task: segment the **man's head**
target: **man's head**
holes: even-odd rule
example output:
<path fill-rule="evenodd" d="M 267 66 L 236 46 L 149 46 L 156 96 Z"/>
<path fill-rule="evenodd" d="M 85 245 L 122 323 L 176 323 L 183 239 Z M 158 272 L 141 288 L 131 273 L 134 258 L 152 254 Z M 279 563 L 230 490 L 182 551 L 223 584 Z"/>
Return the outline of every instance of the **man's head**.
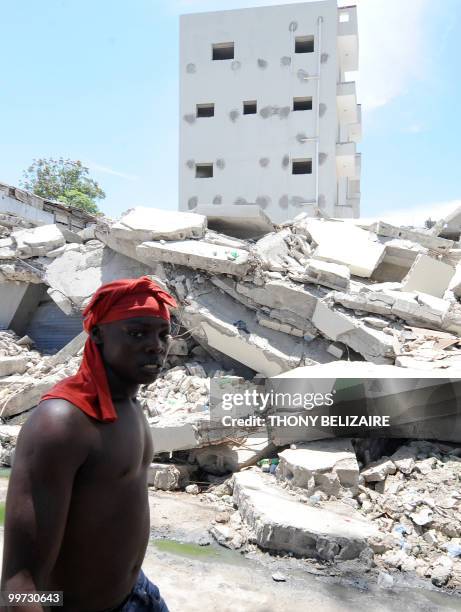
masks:
<path fill-rule="evenodd" d="M 98 346 L 105 367 L 109 367 L 119 379 L 127 383 L 148 384 L 155 379 L 166 358 L 170 335 L 170 318 L 169 307 L 177 307 L 174 298 L 148 277 L 142 277 L 138 279 L 129 279 L 114 281 L 100 287 L 83 313 L 85 328 L 94 344 Z"/>
<path fill-rule="evenodd" d="M 146 316 L 115 321 L 94 326 L 90 332 L 90 336 L 93 341 L 98 346 L 105 365 L 109 367 L 117 377 L 128 383 L 143 384 L 148 384 L 154 381 L 164 363 L 168 350 L 170 339 L 170 322 L 160 317 Z"/>

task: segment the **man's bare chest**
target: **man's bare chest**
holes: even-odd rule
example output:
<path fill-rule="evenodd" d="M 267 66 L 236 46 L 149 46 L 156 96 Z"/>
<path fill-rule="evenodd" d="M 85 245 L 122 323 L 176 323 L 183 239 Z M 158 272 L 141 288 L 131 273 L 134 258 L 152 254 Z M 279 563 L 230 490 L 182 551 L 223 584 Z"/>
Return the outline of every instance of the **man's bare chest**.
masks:
<path fill-rule="evenodd" d="M 119 416 L 116 422 L 104 424 L 98 424 L 95 442 L 82 472 L 88 479 L 96 481 L 128 480 L 143 476 L 152 460 L 153 448 L 150 431 L 146 419 L 140 411 L 118 411 Z"/>

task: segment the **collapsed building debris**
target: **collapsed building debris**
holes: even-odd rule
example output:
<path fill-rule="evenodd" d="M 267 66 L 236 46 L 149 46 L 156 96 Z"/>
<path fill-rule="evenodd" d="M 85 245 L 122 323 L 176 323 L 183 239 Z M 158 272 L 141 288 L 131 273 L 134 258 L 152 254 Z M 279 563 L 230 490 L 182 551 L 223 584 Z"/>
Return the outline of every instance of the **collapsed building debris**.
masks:
<path fill-rule="evenodd" d="M 53 223 L 44 207 L 15 199 L 8 190 L 8 206 L 0 206 L 0 326 L 7 330 L 0 332 L 0 461 L 10 466 L 19 429 L 49 387 L 77 370 L 86 336 L 81 327 L 81 313 L 99 284 L 118 278 L 152 275 L 178 298 L 179 307 L 173 312 L 173 340 L 164 370 L 154 383 L 141 389 L 139 398 L 151 428 L 156 462 L 150 468 L 149 485 L 168 491 L 186 487 L 192 495 L 200 492 L 204 481 L 213 484 L 208 493 L 239 509 L 222 515 L 212 527 L 212 534 L 224 545 L 239 548 L 249 541 L 274 552 L 286 552 L 330 562 L 357 560 L 386 572 L 409 571 L 430 579 L 436 586 L 461 586 L 461 537 L 456 520 L 461 498 L 452 483 L 459 483 L 459 448 L 450 444 L 446 426 L 432 430 L 436 442 L 410 441 L 407 427 L 392 432 L 406 441 L 375 462 L 363 459 L 354 440 L 325 440 L 314 427 L 310 440 L 281 440 L 276 429 L 249 435 L 247 427 L 230 435 L 227 429 L 210 417 L 210 381 L 224 377 L 245 382 L 281 375 L 308 377 L 320 367 L 345 366 L 358 378 L 368 377 L 370 368 L 386 368 L 387 377 L 424 374 L 430 371 L 455 378 L 461 370 L 461 289 L 461 251 L 458 243 L 422 230 L 395 227 L 382 223 L 366 226 L 339 220 L 311 219 L 302 215 L 278 228 L 267 222 L 263 214 L 242 213 L 241 218 L 214 219 L 209 229 L 205 215 L 133 208 L 116 221 L 88 218 L 81 228 Z M 53 347 L 51 356 L 37 351 L 29 321 L 42 306 L 52 331 L 54 316 L 62 329 L 73 320 L 80 331 Z M 263 473 L 254 465 L 262 458 L 278 459 L 275 473 Z M 219 480 L 235 471 L 232 483 L 219 484 Z"/>

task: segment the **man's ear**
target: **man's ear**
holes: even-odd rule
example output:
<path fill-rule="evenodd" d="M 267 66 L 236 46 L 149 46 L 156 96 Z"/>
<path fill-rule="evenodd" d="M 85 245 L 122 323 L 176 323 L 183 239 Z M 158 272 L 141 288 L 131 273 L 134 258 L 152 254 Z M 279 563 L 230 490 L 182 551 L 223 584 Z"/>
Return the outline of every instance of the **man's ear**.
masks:
<path fill-rule="evenodd" d="M 100 327 L 97 325 L 90 330 L 89 334 L 91 339 L 94 343 L 98 345 L 102 344 L 102 336 Z"/>

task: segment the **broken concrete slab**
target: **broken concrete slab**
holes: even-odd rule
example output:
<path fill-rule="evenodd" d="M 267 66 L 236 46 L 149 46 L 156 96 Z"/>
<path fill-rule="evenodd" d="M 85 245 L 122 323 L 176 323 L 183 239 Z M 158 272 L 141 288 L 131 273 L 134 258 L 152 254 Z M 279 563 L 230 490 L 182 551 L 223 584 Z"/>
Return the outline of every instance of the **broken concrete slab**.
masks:
<path fill-rule="evenodd" d="M 305 274 L 306 282 L 316 283 L 333 289 L 347 291 L 349 287 L 350 277 L 350 271 L 347 266 L 314 259 L 310 259 L 306 267 Z"/>
<path fill-rule="evenodd" d="M 398 227 L 383 221 L 374 222 L 371 227 L 374 232 L 381 236 L 403 239 L 412 241 L 430 249 L 444 252 L 454 247 L 454 243 L 452 240 L 448 240 L 434 236 L 429 233 L 401 227 Z"/>
<path fill-rule="evenodd" d="M 190 238 L 203 238 L 207 225 L 205 216 L 191 213 L 143 207 L 136 207 L 123 215 L 120 220 L 111 226 L 111 232 L 115 238 L 137 242 L 164 240 L 184 240 Z"/>
<path fill-rule="evenodd" d="M 449 286 L 452 279 L 455 274 L 455 269 L 451 266 L 441 261 L 420 253 L 417 257 L 407 275 L 402 282 L 402 290 L 408 292 L 416 291 L 428 294 L 438 298 L 442 298 Z"/>
<path fill-rule="evenodd" d="M 315 491 L 320 490 L 329 495 L 339 496 L 341 489 L 347 489 L 354 495 L 358 492 L 359 476 L 359 469 L 354 448 L 350 439 L 317 440 L 306 444 L 297 444 L 295 449 L 287 449 L 279 453 L 280 462 L 276 474 L 277 478 L 284 481 L 291 487 L 299 487 L 307 490 L 307 495 L 312 495 Z"/>
<path fill-rule="evenodd" d="M 251 261 L 248 251 L 237 249 L 232 249 L 196 240 L 174 241 L 164 243 L 158 242 L 144 242 L 136 247 L 136 257 L 149 265 L 163 262 L 191 267 L 213 273 L 231 274 L 237 276 L 245 276 L 249 270 Z"/>
<path fill-rule="evenodd" d="M 291 235 L 291 231 L 287 228 L 278 232 L 270 233 L 257 241 L 253 248 L 253 252 L 264 270 L 283 272 L 288 266 L 287 259 L 290 253 L 286 239 Z"/>
<path fill-rule="evenodd" d="M 236 291 L 254 302 L 272 309 L 281 310 L 288 310 L 301 318 L 311 320 L 318 300 L 323 295 L 313 288 L 287 280 L 271 280 L 266 282 L 263 286 L 257 286 L 251 283 L 245 283 L 241 282 L 236 285 Z"/>
<path fill-rule="evenodd" d="M 171 491 L 183 488 L 189 483 L 190 475 L 190 466 L 178 464 L 173 464 L 151 463 L 148 470 L 148 485 L 160 490 Z"/>
<path fill-rule="evenodd" d="M 154 456 L 163 453 L 192 449 L 200 446 L 199 437 L 196 424 L 189 422 L 179 423 L 181 424 L 169 425 L 163 425 L 161 424 L 151 425 L 150 429 L 153 443 Z"/>
<path fill-rule="evenodd" d="M 253 465 L 260 459 L 269 456 L 275 452 L 275 446 L 265 437 L 253 436 L 243 440 L 238 444 L 230 444 L 228 443 L 211 446 L 192 451 L 189 456 L 189 460 L 197 462 L 202 469 L 207 472 L 214 475 L 222 475 L 232 472 L 236 472 L 243 468 Z"/>
<path fill-rule="evenodd" d="M 395 474 L 396 470 L 396 467 L 392 460 L 387 457 L 383 457 L 378 461 L 372 463 L 367 466 L 365 470 L 362 470 L 361 474 L 366 482 L 377 482 L 384 481 L 389 474 Z"/>
<path fill-rule="evenodd" d="M 27 368 L 28 358 L 19 356 L 0 356 L 0 377 L 9 376 L 15 374 L 23 374 Z"/>
<path fill-rule="evenodd" d="M 187 297 L 188 304 L 183 311 L 183 324 L 191 330 L 193 335 L 199 337 L 201 343 L 205 343 L 243 364 L 267 376 L 271 376 L 293 368 L 300 364 L 307 350 L 307 345 L 302 340 L 280 332 L 270 330 L 261 326 L 257 322 L 255 313 L 236 303 L 228 296 L 217 291 L 210 286 L 212 290 L 208 292 L 205 284 L 203 295 Z"/>
<path fill-rule="evenodd" d="M 451 304 L 443 300 L 424 293 L 398 291 L 385 289 L 376 291 L 371 286 L 356 293 L 335 292 L 330 295 L 333 300 L 347 308 L 392 317 L 398 317 L 410 324 L 421 325 L 438 328 L 442 326 Z"/>
<path fill-rule="evenodd" d="M 274 230 L 274 226 L 269 218 L 262 210 L 259 205 L 231 206 L 230 207 L 213 205 L 198 205 L 191 214 L 204 215 L 207 219 L 208 227 L 218 232 L 239 238 L 252 238 L 259 237 Z"/>
<path fill-rule="evenodd" d="M 368 327 L 364 325 L 358 320 L 351 316 L 333 309 L 325 302 L 318 300 L 312 319 L 313 325 L 324 335 L 328 338 L 334 341 L 340 341 L 365 357 L 367 360 L 377 364 L 388 364 L 393 363 L 395 355 L 392 337 L 379 330 Z"/>
<path fill-rule="evenodd" d="M 219 245 L 233 249 L 235 248 L 250 251 L 251 247 L 247 241 L 227 236 L 211 230 L 207 230 L 204 237 L 204 240 L 209 243 Z"/>
<path fill-rule="evenodd" d="M 59 292 L 71 301 L 73 306 L 78 309 L 83 308 L 85 303 L 101 284 L 122 278 L 135 278 L 146 274 L 151 275 L 156 273 L 154 269 L 135 260 L 115 252 L 99 243 L 93 244 L 89 242 L 81 246 L 82 251 L 67 251 L 61 256 L 52 260 L 47 267 L 45 278 L 47 284 L 54 290 Z"/>
<path fill-rule="evenodd" d="M 257 544 L 263 549 L 275 552 L 289 552 L 297 556 L 312 557 L 330 561 L 354 559 L 368 548 L 367 540 L 380 534 L 376 526 L 364 519 L 349 506 L 343 515 L 326 507 L 313 507 L 296 500 L 288 492 L 277 486 L 272 476 L 253 470 L 247 470 L 234 475 L 234 489 L 233 498 L 244 520 L 252 530 Z"/>
<path fill-rule="evenodd" d="M 353 275 L 369 278 L 385 256 L 385 247 L 376 241 L 376 236 L 372 233 L 350 224 L 340 222 L 306 219 L 296 226 L 296 231 L 303 233 L 309 237 L 318 245 L 314 252 L 315 258 L 347 266 Z"/>
<path fill-rule="evenodd" d="M 12 394 L 0 407 L 0 416 L 4 418 L 13 416 L 29 410 L 38 404 L 42 395 L 63 378 L 63 376 L 57 373 L 46 377 Z"/>
<path fill-rule="evenodd" d="M 15 231 L 10 235 L 16 244 L 16 257 L 21 258 L 26 258 L 45 255 L 47 252 L 62 246 L 66 243 L 64 236 L 56 224 L 51 224 L 23 230 Z"/>

